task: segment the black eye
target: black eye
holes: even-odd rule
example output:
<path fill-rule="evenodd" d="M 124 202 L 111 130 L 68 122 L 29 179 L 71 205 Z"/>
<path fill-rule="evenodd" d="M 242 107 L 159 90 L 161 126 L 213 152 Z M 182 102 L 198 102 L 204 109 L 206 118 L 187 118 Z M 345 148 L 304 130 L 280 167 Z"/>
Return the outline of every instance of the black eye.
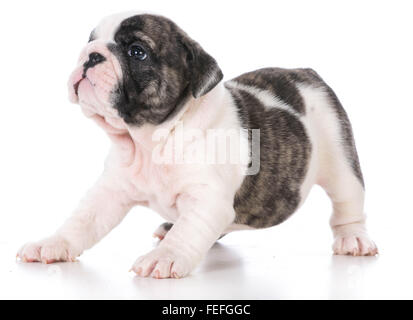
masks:
<path fill-rule="evenodd" d="M 138 45 L 133 45 L 129 48 L 128 55 L 142 61 L 146 59 L 147 58 L 147 54 L 145 50 L 145 49 Z"/>

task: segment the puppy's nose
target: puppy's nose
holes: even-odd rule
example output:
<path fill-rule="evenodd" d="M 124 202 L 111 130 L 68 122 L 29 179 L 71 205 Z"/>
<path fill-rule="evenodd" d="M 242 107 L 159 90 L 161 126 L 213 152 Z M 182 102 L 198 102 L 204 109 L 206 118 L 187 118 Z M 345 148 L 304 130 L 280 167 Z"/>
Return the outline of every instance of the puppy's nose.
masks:
<path fill-rule="evenodd" d="M 89 55 L 89 63 L 90 67 L 92 67 L 104 61 L 105 61 L 105 57 L 100 54 L 101 53 L 94 52 Z"/>
<path fill-rule="evenodd" d="M 85 75 L 88 69 L 93 67 L 100 63 L 104 62 L 106 59 L 104 56 L 97 52 L 94 52 L 89 55 L 89 59 L 88 61 L 84 63 L 83 68 L 84 66 L 84 70 L 83 74 Z"/>

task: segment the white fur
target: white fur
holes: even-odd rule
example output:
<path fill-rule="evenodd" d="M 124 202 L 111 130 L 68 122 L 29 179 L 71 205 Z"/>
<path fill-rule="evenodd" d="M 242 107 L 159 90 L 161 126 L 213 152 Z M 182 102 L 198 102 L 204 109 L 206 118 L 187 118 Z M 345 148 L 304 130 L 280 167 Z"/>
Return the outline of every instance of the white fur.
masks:
<path fill-rule="evenodd" d="M 300 118 L 300 114 L 299 114 L 289 105 L 285 103 L 280 99 L 276 96 L 267 90 L 260 89 L 252 86 L 246 85 L 232 81 L 228 81 L 226 84 L 230 87 L 239 89 L 247 92 L 255 96 L 267 109 L 276 108 L 286 111 L 298 118 Z"/>
<path fill-rule="evenodd" d="M 86 114 L 94 119 L 105 130 L 112 142 L 112 147 L 106 161 L 103 174 L 87 194 L 73 214 L 55 234 L 41 241 L 27 244 L 17 253 L 24 262 L 41 261 L 47 263 L 58 261 L 71 261 L 98 242 L 119 223 L 133 206 L 140 205 L 151 207 L 174 225 L 157 248 L 137 260 L 132 268 L 139 275 L 160 278 L 185 276 L 194 268 L 221 234 L 248 227 L 234 224 L 233 199 L 245 176 L 246 162 L 217 164 L 200 163 L 180 165 L 155 163 L 152 158 L 154 148 L 163 151 L 176 139 L 178 125 L 183 124 L 186 130 L 197 129 L 204 133 L 211 129 L 222 130 L 241 130 L 236 107 L 228 90 L 220 83 L 212 91 L 198 99 L 190 99 L 174 118 L 158 126 L 146 125 L 136 128 L 120 121 L 98 96 L 90 98 L 85 95 L 91 88 L 89 82 L 81 83 L 85 93 L 79 94 L 80 103 Z M 339 123 L 328 103 L 324 91 L 304 85 L 299 88 L 306 104 L 306 115 L 302 116 L 269 92 L 231 82 L 230 85 L 253 94 L 268 108 L 279 108 L 292 114 L 302 121 L 306 128 L 313 146 L 313 150 L 308 172 L 301 189 L 302 202 L 316 182 L 324 187 L 333 201 L 334 213 L 331 222 L 336 239 L 334 249 L 336 253 L 373 254 L 376 249 L 365 232 L 363 208 L 364 190 L 352 172 L 344 154 L 339 131 Z M 90 50 L 103 50 L 101 44 L 112 39 L 117 24 L 131 14 L 121 14 L 104 20 L 97 30 L 99 39 L 88 45 L 80 57 L 80 66 Z M 111 70 L 114 75 L 121 76 L 114 60 L 92 69 L 87 81 L 99 81 L 99 72 Z M 184 154 L 205 141 L 200 137 L 183 143 Z M 79 79 L 79 70 L 72 75 L 70 85 L 72 101 L 79 102 L 73 92 L 73 83 Z M 160 130 L 166 131 L 166 139 L 160 143 L 152 138 Z M 247 142 L 245 135 L 239 135 L 237 143 L 244 146 Z M 248 158 L 248 148 L 243 147 L 241 158 Z"/>

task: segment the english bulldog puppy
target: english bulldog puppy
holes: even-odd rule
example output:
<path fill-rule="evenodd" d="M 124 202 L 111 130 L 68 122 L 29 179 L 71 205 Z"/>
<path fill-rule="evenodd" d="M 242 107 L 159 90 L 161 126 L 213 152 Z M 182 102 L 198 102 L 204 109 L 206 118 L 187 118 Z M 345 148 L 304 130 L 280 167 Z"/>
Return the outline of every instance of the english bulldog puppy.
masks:
<path fill-rule="evenodd" d="M 69 80 L 70 101 L 79 105 L 84 114 L 95 121 L 111 139 L 112 147 L 106 160 L 104 172 L 80 203 L 71 217 L 50 237 L 23 246 L 17 254 L 23 262 L 50 262 L 71 261 L 93 246 L 114 228 L 135 205 L 149 206 L 167 221 L 154 232 L 162 240 L 156 248 L 136 260 L 132 268 L 139 276 L 160 278 L 185 277 L 196 267 L 217 239 L 231 231 L 272 227 L 286 220 L 301 206 L 313 185 L 319 184 L 332 200 L 333 212 L 330 222 L 334 237 L 333 252 L 337 254 L 360 256 L 377 254 L 377 248 L 366 232 L 364 211 L 364 182 L 349 120 L 335 93 L 313 69 L 290 69 L 268 68 L 250 72 L 226 82 L 216 60 L 172 21 L 162 16 L 146 14 L 117 14 L 104 19 L 92 33 Z M 230 143 L 222 148 L 209 147 L 209 135 L 216 133 L 230 133 Z M 212 152 L 222 160 L 211 157 Z"/>

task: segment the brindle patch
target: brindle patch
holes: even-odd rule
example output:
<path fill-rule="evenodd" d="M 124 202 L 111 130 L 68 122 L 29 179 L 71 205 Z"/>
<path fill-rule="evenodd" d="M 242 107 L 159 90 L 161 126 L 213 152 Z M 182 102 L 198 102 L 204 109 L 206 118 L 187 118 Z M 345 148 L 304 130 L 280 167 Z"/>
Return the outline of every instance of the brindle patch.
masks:
<path fill-rule="evenodd" d="M 300 201 L 300 188 L 306 174 L 311 151 L 311 145 L 304 127 L 297 117 L 286 111 L 279 109 L 266 109 L 255 96 L 245 91 L 228 87 L 233 96 L 244 128 L 253 129 L 260 129 L 260 170 L 258 174 L 246 176 L 242 185 L 236 194 L 234 201 L 234 208 L 236 212 L 235 223 L 243 224 L 256 228 L 270 227 L 280 223 L 287 219 L 296 209 Z M 243 84 L 254 85 L 250 82 Z"/>
<path fill-rule="evenodd" d="M 234 206 L 236 213 L 235 223 L 242 224 L 257 228 L 261 228 L 273 226 L 284 221 L 296 210 L 300 200 L 300 188 L 307 172 L 312 149 L 311 143 L 303 125 L 297 117 L 281 109 L 266 109 L 254 95 L 232 86 L 227 86 L 233 97 L 243 127 L 247 129 L 260 129 L 260 141 L 261 145 L 260 160 L 260 170 L 257 175 L 246 176 L 234 199 Z M 267 68 L 248 73 L 231 80 L 246 85 L 269 91 L 288 104 L 299 114 L 305 115 L 305 103 L 296 86 L 299 82 L 322 88 L 327 92 L 332 106 L 336 112 L 340 125 L 347 157 L 350 162 L 357 177 L 364 184 L 350 123 L 346 114 L 337 97 L 330 87 L 324 82 L 313 69 L 291 69 Z"/>

